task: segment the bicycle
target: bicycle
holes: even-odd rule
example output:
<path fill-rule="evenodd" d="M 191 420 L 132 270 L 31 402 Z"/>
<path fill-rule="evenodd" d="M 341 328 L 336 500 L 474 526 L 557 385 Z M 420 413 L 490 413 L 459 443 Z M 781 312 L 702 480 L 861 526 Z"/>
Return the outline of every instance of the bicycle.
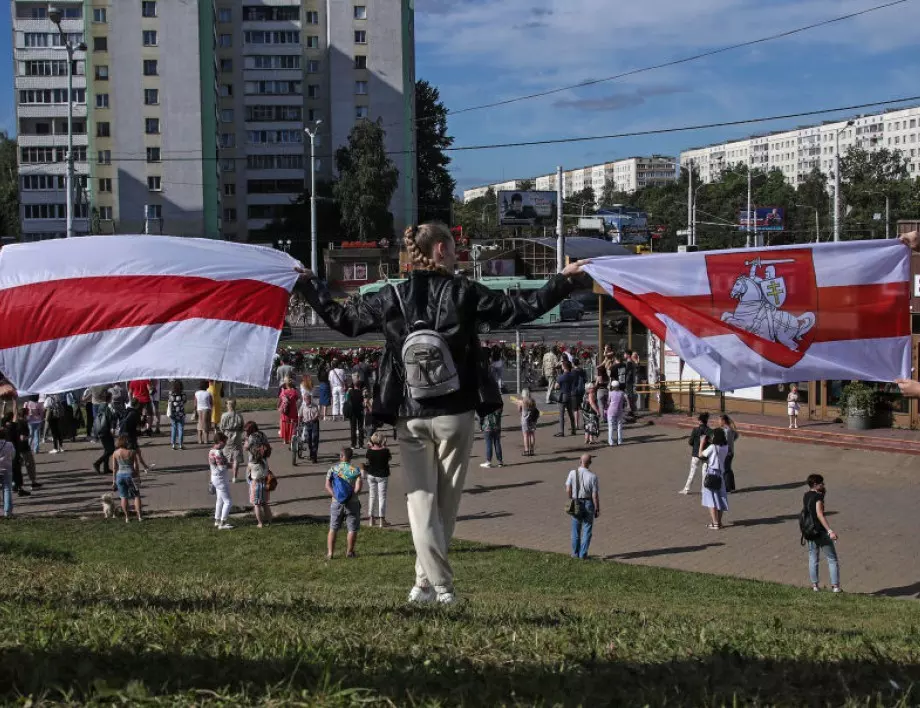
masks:
<path fill-rule="evenodd" d="M 298 421 L 296 430 L 291 442 L 292 465 L 296 467 L 298 460 L 303 460 L 306 454 L 304 441 L 303 439 L 305 435 L 305 421 Z"/>

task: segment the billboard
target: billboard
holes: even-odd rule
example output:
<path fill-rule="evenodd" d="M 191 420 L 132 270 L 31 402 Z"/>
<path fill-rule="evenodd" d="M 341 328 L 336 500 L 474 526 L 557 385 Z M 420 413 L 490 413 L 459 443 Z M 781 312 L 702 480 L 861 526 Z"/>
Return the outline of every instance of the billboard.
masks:
<path fill-rule="evenodd" d="M 557 193 L 553 191 L 498 191 L 498 202 L 499 222 L 500 226 L 551 226 L 555 227 L 557 215 Z"/>
<path fill-rule="evenodd" d="M 602 208 L 597 211 L 597 215 L 603 218 L 607 234 L 613 242 L 624 244 L 647 244 L 649 240 L 648 221 L 647 214 L 637 207 L 622 205 L 613 205 L 615 206 Z"/>
<path fill-rule="evenodd" d="M 756 231 L 782 231 L 784 228 L 784 209 L 779 207 L 759 207 L 753 210 L 756 215 Z M 752 231 L 754 226 L 754 221 L 748 218 L 749 215 L 747 210 L 739 211 L 738 218 L 738 223 L 741 230 L 748 230 L 749 220 Z"/>

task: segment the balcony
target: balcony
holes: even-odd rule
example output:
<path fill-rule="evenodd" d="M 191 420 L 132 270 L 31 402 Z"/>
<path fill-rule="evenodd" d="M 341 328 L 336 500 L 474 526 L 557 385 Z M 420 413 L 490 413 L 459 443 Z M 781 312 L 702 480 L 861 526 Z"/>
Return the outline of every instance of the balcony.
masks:
<path fill-rule="evenodd" d="M 30 135 L 19 134 L 17 138 L 18 147 L 65 147 L 68 141 L 66 134 L 44 135 L 40 135 L 28 134 Z M 88 136 L 85 134 L 74 134 L 74 145 L 78 147 L 83 147 L 88 146 Z"/>

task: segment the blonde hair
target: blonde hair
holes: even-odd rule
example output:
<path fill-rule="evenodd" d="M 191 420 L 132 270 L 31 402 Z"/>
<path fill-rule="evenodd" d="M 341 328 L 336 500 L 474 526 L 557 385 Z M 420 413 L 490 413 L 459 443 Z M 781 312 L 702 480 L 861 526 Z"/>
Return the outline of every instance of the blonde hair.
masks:
<path fill-rule="evenodd" d="M 409 226 L 404 233 L 404 240 L 407 252 L 411 259 L 414 268 L 424 270 L 446 270 L 444 267 L 434 261 L 433 256 L 435 245 L 440 242 L 448 242 L 453 240 L 453 236 L 447 226 L 440 222 L 428 222 L 419 226 Z"/>
<path fill-rule="evenodd" d="M 376 432 L 370 436 L 370 441 L 372 445 L 378 446 L 382 446 L 384 441 L 383 437 L 380 433 Z"/>
<path fill-rule="evenodd" d="M 231 412 L 235 412 L 236 410 L 236 400 L 234 399 L 229 399 L 226 401 L 226 405 L 227 411 Z"/>

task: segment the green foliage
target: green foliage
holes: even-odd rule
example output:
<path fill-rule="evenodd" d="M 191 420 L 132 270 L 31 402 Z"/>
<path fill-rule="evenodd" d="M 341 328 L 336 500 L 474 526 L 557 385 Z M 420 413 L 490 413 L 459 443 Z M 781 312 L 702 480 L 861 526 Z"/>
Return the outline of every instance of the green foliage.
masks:
<path fill-rule="evenodd" d="M 564 201 L 565 212 L 569 214 L 581 214 L 590 215 L 595 213 L 596 207 L 596 200 L 594 191 L 591 186 L 587 186 L 580 191 L 572 194 Z"/>
<path fill-rule="evenodd" d="M 534 189 L 534 181 L 529 179 L 525 179 L 520 181 L 519 188 L 517 188 L 521 191 L 529 191 Z"/>
<path fill-rule="evenodd" d="M 862 382 L 858 381 L 852 381 L 843 387 L 840 397 L 840 409 L 841 417 L 863 414 L 870 418 L 876 414 L 877 392 Z"/>
<path fill-rule="evenodd" d="M 336 166 L 340 176 L 332 189 L 341 209 L 341 223 L 346 240 L 370 241 L 393 237 L 393 216 L 389 209 L 390 202 L 398 184 L 399 171 L 387 155 L 384 140 L 385 133 L 378 118 L 378 121 L 358 120 L 350 132 L 347 145 L 338 149 L 335 154 Z"/>
<path fill-rule="evenodd" d="M 498 225 L 497 196 L 491 186 L 485 195 L 465 203 L 459 200 L 454 201 L 453 224 L 463 226 L 464 234 L 469 237 L 478 239 L 499 238 L 501 234 L 501 230 Z"/>
<path fill-rule="evenodd" d="M 859 148 L 851 148 L 841 158 L 841 191 L 844 205 L 842 239 L 882 237 L 885 230 L 885 198 L 889 199 L 890 213 L 890 233 L 894 234 L 896 221 L 900 218 L 917 218 L 920 214 L 918 199 L 918 181 L 909 177 L 908 167 L 909 161 L 901 151 L 884 148 L 872 152 Z M 873 218 L 877 214 L 881 216 L 880 221 Z"/>
<path fill-rule="evenodd" d="M 454 139 L 447 134 L 447 109 L 441 101 L 438 89 L 423 79 L 416 82 L 415 92 L 418 205 L 418 223 L 435 220 L 449 223 L 454 190 L 457 184 L 447 169 L 451 159 L 444 150 L 453 144 Z"/>
<path fill-rule="evenodd" d="M 913 705 L 920 676 L 920 604 L 854 595 L 815 594 L 808 589 L 612 562 L 573 560 L 564 556 L 455 541 L 450 552 L 463 602 L 453 608 L 407 608 L 404 599 L 414 578 L 412 541 L 406 532 L 362 528 L 358 538 L 358 559 L 322 561 L 327 525 L 304 519 L 278 519 L 269 529 L 257 530 L 250 518 L 233 518 L 234 531 L 214 531 L 209 513 L 194 518 L 148 519 L 142 524 L 101 520 L 53 518 L 7 522 L 0 537 L 0 618 L 4 624 L 0 659 L 0 700 L 7 704 L 265 706 L 707 705 Z"/>
<path fill-rule="evenodd" d="M 635 196 L 627 192 L 617 191 L 614 180 L 608 179 L 605 183 L 600 199 L 600 205 L 602 208 L 619 204 L 631 204 Z"/>
<path fill-rule="evenodd" d="M 17 143 L 15 139 L 9 138 L 5 132 L 0 132 L 0 236 L 20 236 L 19 189 L 18 176 Z"/>

